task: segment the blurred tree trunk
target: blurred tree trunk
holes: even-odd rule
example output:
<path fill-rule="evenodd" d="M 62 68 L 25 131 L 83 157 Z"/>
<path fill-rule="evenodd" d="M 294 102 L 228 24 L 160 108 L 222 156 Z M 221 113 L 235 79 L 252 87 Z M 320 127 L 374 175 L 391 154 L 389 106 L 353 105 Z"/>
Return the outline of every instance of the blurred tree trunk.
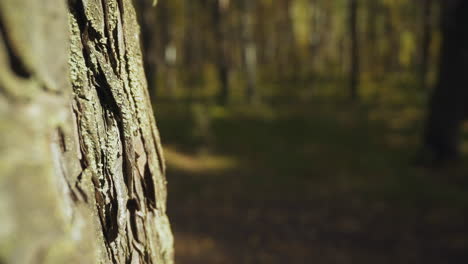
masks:
<path fill-rule="evenodd" d="M 218 77 L 220 82 L 220 89 L 218 97 L 218 103 L 221 105 L 225 105 L 228 103 L 231 91 L 230 90 L 230 78 L 231 70 L 229 56 L 229 44 L 227 39 L 228 29 L 228 21 L 227 17 L 230 4 L 230 0 L 215 0 L 213 8 L 214 14 L 213 14 L 215 29 L 215 36 L 217 51 L 217 55 L 215 59 L 218 73 Z"/>
<path fill-rule="evenodd" d="M 351 37 L 350 54 L 350 95 L 352 100 L 358 100 L 358 91 L 360 72 L 359 50 L 358 35 L 357 22 L 358 0 L 349 0 L 349 7 L 350 31 Z"/>
<path fill-rule="evenodd" d="M 158 60 L 157 49 L 157 43 L 156 32 L 155 28 L 157 24 L 156 19 L 156 12 L 154 7 L 152 1 L 148 0 L 139 0 L 135 2 L 138 13 L 139 23 L 141 27 L 142 39 L 141 41 L 143 58 L 145 73 L 148 85 L 148 89 L 153 102 L 156 98 L 156 84 L 158 67 L 157 58 Z"/>
<path fill-rule="evenodd" d="M 398 29 L 399 17 L 395 14 L 398 14 L 398 9 L 390 4 L 388 4 L 393 2 L 388 2 L 383 11 L 385 21 L 384 24 L 383 37 L 387 43 L 382 53 L 383 59 L 382 61 L 384 65 L 383 66 L 384 71 L 383 74 L 396 72 L 400 70 L 400 65 L 399 56 L 401 48 L 399 27 Z"/>
<path fill-rule="evenodd" d="M 170 40 L 166 46 L 165 45 L 164 54 L 165 70 L 164 74 L 166 78 L 165 83 L 167 89 L 169 94 L 173 97 L 176 93 L 177 85 L 177 70 L 176 68 L 177 64 L 178 50 L 175 42 L 173 38 L 171 36 Z"/>
<path fill-rule="evenodd" d="M 366 72 L 375 70 L 379 65 L 378 52 L 377 54 L 378 36 L 378 18 L 380 11 L 380 6 L 378 0 L 367 0 L 367 30 L 366 39 L 367 45 L 365 46 L 366 52 L 365 52 L 367 59 Z"/>
<path fill-rule="evenodd" d="M 252 103 L 257 100 L 256 81 L 257 52 L 254 36 L 254 31 L 255 27 L 254 20 L 254 14 L 255 0 L 243 0 L 243 4 L 242 31 L 242 43 L 243 65 L 244 72 L 246 83 L 245 93 L 248 103 Z"/>
<path fill-rule="evenodd" d="M 423 14 L 422 21 L 422 26 L 421 49 L 421 59 L 420 63 L 419 84 L 422 90 L 427 90 L 427 76 L 429 65 L 429 50 L 432 38 L 432 0 L 423 0 L 422 5 L 422 10 Z"/>
<path fill-rule="evenodd" d="M 309 0 L 310 12 L 310 30 L 311 28 L 310 34 L 309 45 L 310 57 L 311 73 L 314 74 L 316 70 L 317 58 L 319 58 L 319 54 L 323 43 L 324 34 L 327 30 L 325 27 L 323 20 L 324 15 L 322 13 L 322 9 L 321 2 L 317 0 Z"/>
<path fill-rule="evenodd" d="M 468 25 L 468 1 L 462 0 L 441 1 L 440 2 L 442 12 L 441 17 L 442 42 L 440 60 L 438 82 L 434 90 L 429 106 L 429 113 L 425 132 L 424 145 L 434 154 L 434 158 L 438 161 L 453 159 L 458 157 L 459 153 L 459 142 L 460 138 L 461 121 L 466 118 L 467 109 L 468 93 L 467 85 L 468 83 L 468 36 L 466 32 Z"/>
<path fill-rule="evenodd" d="M 200 51 L 198 48 L 199 42 L 199 38 L 201 33 L 197 31 L 198 24 L 196 24 L 194 13 L 196 13 L 194 5 L 197 3 L 192 0 L 184 0 L 185 11 L 184 15 L 185 19 L 184 31 L 183 50 L 184 48 L 183 64 L 185 68 L 185 76 L 186 80 L 185 87 L 189 87 L 190 91 L 190 95 L 191 97 L 194 91 L 193 88 L 197 82 L 197 77 L 199 78 L 202 73 L 201 72 L 198 66 L 198 58 Z"/>
<path fill-rule="evenodd" d="M 278 66 L 276 74 L 283 80 L 291 79 L 296 77 L 298 65 L 299 65 L 297 52 L 296 47 L 292 14 L 292 4 L 293 0 L 281 0 L 278 5 L 280 16 L 277 27 L 277 40 L 278 58 L 276 63 Z"/>
<path fill-rule="evenodd" d="M 159 32 L 158 36 L 160 39 L 162 56 L 161 57 L 161 63 L 164 80 L 165 87 L 169 95 L 174 96 L 177 88 L 177 73 L 176 69 L 177 57 L 177 47 L 175 43 L 174 28 L 174 22 L 172 18 L 173 14 L 169 1 L 159 1 L 158 8 L 158 21 L 159 25 L 152 24 L 151 27 L 159 26 Z M 146 0 L 138 0 L 141 1 L 148 1 Z"/>
<path fill-rule="evenodd" d="M 55 0 L 5 0 L 0 2 L 0 131 L 2 138 L 0 145 L 0 263 L 173 263 L 172 235 L 166 212 L 166 185 L 162 152 L 149 98 L 142 66 L 138 27 L 131 0 L 86 1 L 72 0 L 68 2 Z"/>

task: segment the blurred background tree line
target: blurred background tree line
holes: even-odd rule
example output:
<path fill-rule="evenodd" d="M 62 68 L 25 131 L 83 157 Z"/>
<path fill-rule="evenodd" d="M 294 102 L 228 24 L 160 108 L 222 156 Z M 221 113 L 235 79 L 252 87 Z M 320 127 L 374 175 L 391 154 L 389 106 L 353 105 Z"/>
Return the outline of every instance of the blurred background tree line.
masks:
<path fill-rule="evenodd" d="M 406 85 L 408 89 L 397 94 L 412 94 L 421 98 L 427 98 L 437 79 L 441 85 L 448 88 L 436 89 L 437 97 L 448 97 L 448 102 L 440 102 L 442 108 L 430 115 L 426 143 L 438 159 L 456 156 L 459 125 L 463 117 L 462 102 L 453 104 L 449 101 L 455 97 L 466 99 L 463 94 L 456 96 L 451 87 L 464 85 L 455 83 L 464 73 L 453 74 L 466 60 L 464 56 L 463 27 L 465 23 L 463 1 L 407 0 L 339 0 L 332 1 L 318 0 L 245 0 L 239 1 L 221 0 L 175 1 L 160 1 L 158 8 L 153 9 L 148 1 L 140 1 L 141 25 L 144 37 L 142 44 L 145 53 L 147 78 L 153 100 L 178 99 L 193 101 L 216 102 L 219 106 L 231 103 L 251 103 L 282 101 L 308 101 L 315 96 L 326 95 L 342 99 L 374 103 L 387 100 L 389 94 L 383 86 Z M 448 96 L 444 96 L 437 90 L 450 91 Z M 439 103 L 431 102 L 431 109 L 435 109 Z M 439 120 L 453 118 L 452 122 Z M 451 105 L 456 108 L 447 109 Z"/>
<path fill-rule="evenodd" d="M 365 263 L 460 263 L 468 260 L 468 214 L 467 167 L 453 162 L 468 154 L 468 127 L 462 123 L 466 115 L 468 73 L 468 1 L 461 0 L 160 0 L 153 9 L 151 1 L 140 0 L 136 2 L 139 11 L 146 73 L 169 164 L 169 212 L 176 238 L 176 258 L 181 263 L 311 263 Z"/>
<path fill-rule="evenodd" d="M 157 8 L 151 8 L 151 1 L 140 1 L 141 15 L 141 26 L 145 36 L 143 43 L 147 61 L 146 68 L 153 97 L 199 98 L 216 98 L 221 105 L 230 102 L 253 102 L 278 96 L 299 97 L 304 98 L 317 94 L 334 92 L 339 96 L 371 101 L 381 92 L 378 87 L 381 82 L 396 78 L 415 83 L 416 88 L 426 90 L 434 80 L 441 37 L 439 23 L 440 9 L 437 1 L 429 0 L 408 1 L 404 0 L 274 0 L 233 1 L 227 0 L 174 0 L 170 1 L 159 1 Z M 320 82 L 334 82 L 342 84 L 338 90 L 328 91 L 320 86 Z"/>

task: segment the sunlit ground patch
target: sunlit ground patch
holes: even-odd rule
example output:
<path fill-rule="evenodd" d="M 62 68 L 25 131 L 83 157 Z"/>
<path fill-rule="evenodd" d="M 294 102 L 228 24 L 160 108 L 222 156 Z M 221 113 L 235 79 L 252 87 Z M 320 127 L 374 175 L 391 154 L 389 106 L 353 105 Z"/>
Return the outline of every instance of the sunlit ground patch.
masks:
<path fill-rule="evenodd" d="M 229 170 L 234 168 L 238 166 L 237 160 L 231 157 L 218 155 L 214 154 L 204 153 L 185 153 L 176 149 L 175 147 L 169 146 L 165 146 L 164 150 L 167 164 L 170 169 L 179 170 L 186 172 L 192 173 L 213 172 L 220 172 Z"/>

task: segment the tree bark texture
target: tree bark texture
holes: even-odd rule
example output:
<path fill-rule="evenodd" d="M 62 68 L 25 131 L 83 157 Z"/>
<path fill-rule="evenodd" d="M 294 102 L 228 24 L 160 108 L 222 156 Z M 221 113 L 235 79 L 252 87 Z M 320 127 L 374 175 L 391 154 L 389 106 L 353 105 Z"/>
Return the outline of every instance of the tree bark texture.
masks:
<path fill-rule="evenodd" d="M 166 185 L 162 150 L 149 99 L 139 44 L 139 29 L 131 0 L 72 0 L 68 2 L 55 0 L 2 0 L 0 4 L 0 246 L 0 263 L 173 263 L 173 240 L 166 212 Z"/>

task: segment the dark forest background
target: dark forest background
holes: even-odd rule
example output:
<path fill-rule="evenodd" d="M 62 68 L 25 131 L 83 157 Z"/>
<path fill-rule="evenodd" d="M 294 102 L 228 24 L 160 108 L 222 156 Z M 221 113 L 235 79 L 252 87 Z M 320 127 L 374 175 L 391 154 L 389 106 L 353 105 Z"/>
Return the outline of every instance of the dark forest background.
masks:
<path fill-rule="evenodd" d="M 176 262 L 182 263 L 468 263 L 468 168 L 466 164 L 468 149 L 468 126 L 464 123 L 468 98 L 468 1 L 456 0 L 159 0 L 155 6 L 148 0 L 137 0 L 147 79 L 165 150 L 168 165 L 169 201 L 168 211 L 176 238 Z"/>

